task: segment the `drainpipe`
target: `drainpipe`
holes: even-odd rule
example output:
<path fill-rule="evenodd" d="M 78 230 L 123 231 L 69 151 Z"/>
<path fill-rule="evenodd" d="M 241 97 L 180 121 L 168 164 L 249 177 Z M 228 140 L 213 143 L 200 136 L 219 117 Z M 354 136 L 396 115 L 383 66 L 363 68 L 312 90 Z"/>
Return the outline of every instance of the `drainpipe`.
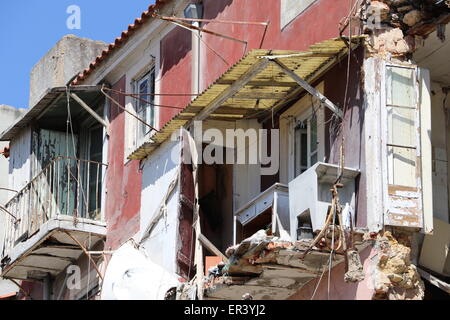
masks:
<path fill-rule="evenodd" d="M 43 281 L 43 300 L 53 300 L 51 299 L 52 285 L 52 281 L 50 273 L 47 273 Z"/>

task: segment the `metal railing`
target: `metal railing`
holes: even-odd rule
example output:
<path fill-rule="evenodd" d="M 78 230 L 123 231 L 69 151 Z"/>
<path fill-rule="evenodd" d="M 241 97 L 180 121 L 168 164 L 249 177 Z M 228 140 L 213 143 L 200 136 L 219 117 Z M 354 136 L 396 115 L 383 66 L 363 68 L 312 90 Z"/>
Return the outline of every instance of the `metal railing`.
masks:
<path fill-rule="evenodd" d="M 98 162 L 67 157 L 59 156 L 47 165 L 21 190 L 3 207 L 8 213 L 6 223 L 3 252 L 2 256 L 22 241 L 32 236 L 47 221 L 59 215 L 73 216 L 75 224 L 78 218 L 84 218 L 98 221 L 102 221 L 101 212 L 101 194 L 103 171 L 108 165 Z"/>

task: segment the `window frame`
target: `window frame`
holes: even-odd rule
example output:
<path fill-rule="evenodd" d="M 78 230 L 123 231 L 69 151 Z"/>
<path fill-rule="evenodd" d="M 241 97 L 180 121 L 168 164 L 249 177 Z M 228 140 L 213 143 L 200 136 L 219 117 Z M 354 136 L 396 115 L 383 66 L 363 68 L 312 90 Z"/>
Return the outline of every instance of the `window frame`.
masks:
<path fill-rule="evenodd" d="M 135 99 L 134 106 L 134 111 L 137 116 L 144 121 L 153 127 L 156 127 L 156 110 L 154 105 L 155 103 L 155 96 L 140 96 L 141 92 L 140 87 L 144 80 L 149 82 L 149 87 L 147 93 L 155 94 L 156 90 L 156 68 L 154 62 L 147 68 L 137 77 L 133 81 L 133 92 L 140 98 L 151 102 L 145 105 L 141 100 Z M 148 136 L 152 132 L 149 127 L 139 122 L 140 123 L 136 123 L 135 130 L 135 140 L 138 146 L 142 143 Z M 148 111 L 151 110 L 151 119 L 148 119 Z M 141 111 L 145 111 L 144 117 L 141 117 Z M 144 107 L 141 105 L 142 103 Z M 150 124 L 148 121 L 150 120 Z M 143 128 L 147 128 L 144 130 Z"/>
<path fill-rule="evenodd" d="M 322 106 L 313 98 L 308 94 L 306 94 L 280 116 L 280 181 L 287 184 L 288 183 L 297 177 L 295 170 L 295 119 L 303 119 L 311 117 L 312 113 L 312 103 L 314 103 L 314 108 L 316 112 L 317 120 L 317 162 L 321 162 L 325 161 L 325 113 L 324 106 Z M 322 81 L 315 87 L 319 92 L 324 93 L 324 82 Z M 311 138 L 308 135 L 308 141 Z M 310 164 L 310 158 L 307 163 Z M 308 152 L 308 156 L 310 156 L 310 152 Z M 310 140 L 308 143 L 310 147 Z"/>
<path fill-rule="evenodd" d="M 408 188 L 421 189 L 421 185 L 420 178 L 421 174 L 420 165 L 421 152 L 420 147 L 420 113 L 419 98 L 417 90 L 418 78 L 418 70 L 417 66 L 409 66 L 386 63 L 385 68 L 386 77 L 385 86 L 386 93 L 384 99 L 384 115 L 383 119 L 386 135 L 385 144 L 386 154 L 387 185 L 407 187 Z M 394 135 L 393 124 L 388 123 L 394 119 L 389 116 L 396 110 L 408 110 L 413 111 L 414 123 L 412 128 L 414 133 L 414 143 L 410 145 L 394 143 L 391 139 Z M 389 73 L 388 69 L 397 69 L 410 70 L 412 76 L 411 91 L 413 94 L 411 105 L 399 105 L 394 103 L 394 96 L 392 95 L 393 83 L 392 73 Z M 394 150 L 396 149 L 407 150 L 415 154 L 414 163 L 415 170 L 414 181 L 414 185 L 408 184 L 397 184 L 396 173 Z"/>

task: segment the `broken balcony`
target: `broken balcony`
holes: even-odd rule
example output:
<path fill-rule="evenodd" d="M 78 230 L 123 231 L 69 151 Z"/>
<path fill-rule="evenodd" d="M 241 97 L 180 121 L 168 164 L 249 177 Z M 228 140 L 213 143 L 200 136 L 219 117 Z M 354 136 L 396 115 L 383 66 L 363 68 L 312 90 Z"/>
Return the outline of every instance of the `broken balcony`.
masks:
<path fill-rule="evenodd" d="M 5 205 L 8 216 L 1 263 L 2 269 L 2 277 L 26 280 L 41 280 L 48 274 L 55 276 L 80 257 L 83 252 L 81 245 L 88 249 L 106 236 L 106 226 L 101 215 L 101 182 L 102 172 L 107 166 L 98 162 L 60 156 L 52 161 Z"/>

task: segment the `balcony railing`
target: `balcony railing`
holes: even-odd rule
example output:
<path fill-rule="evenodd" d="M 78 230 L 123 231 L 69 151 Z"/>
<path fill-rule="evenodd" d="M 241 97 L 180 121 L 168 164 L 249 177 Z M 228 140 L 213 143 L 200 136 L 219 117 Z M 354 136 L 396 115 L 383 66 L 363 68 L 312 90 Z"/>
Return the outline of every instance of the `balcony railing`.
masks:
<path fill-rule="evenodd" d="M 98 221 L 102 221 L 101 212 L 101 192 L 103 171 L 106 167 L 104 163 L 59 156 L 51 162 L 6 204 L 5 208 L 9 213 L 6 224 L 3 256 L 19 243 L 31 237 L 46 222 L 59 215 L 72 216 L 76 225 L 78 218 L 84 218 Z"/>

